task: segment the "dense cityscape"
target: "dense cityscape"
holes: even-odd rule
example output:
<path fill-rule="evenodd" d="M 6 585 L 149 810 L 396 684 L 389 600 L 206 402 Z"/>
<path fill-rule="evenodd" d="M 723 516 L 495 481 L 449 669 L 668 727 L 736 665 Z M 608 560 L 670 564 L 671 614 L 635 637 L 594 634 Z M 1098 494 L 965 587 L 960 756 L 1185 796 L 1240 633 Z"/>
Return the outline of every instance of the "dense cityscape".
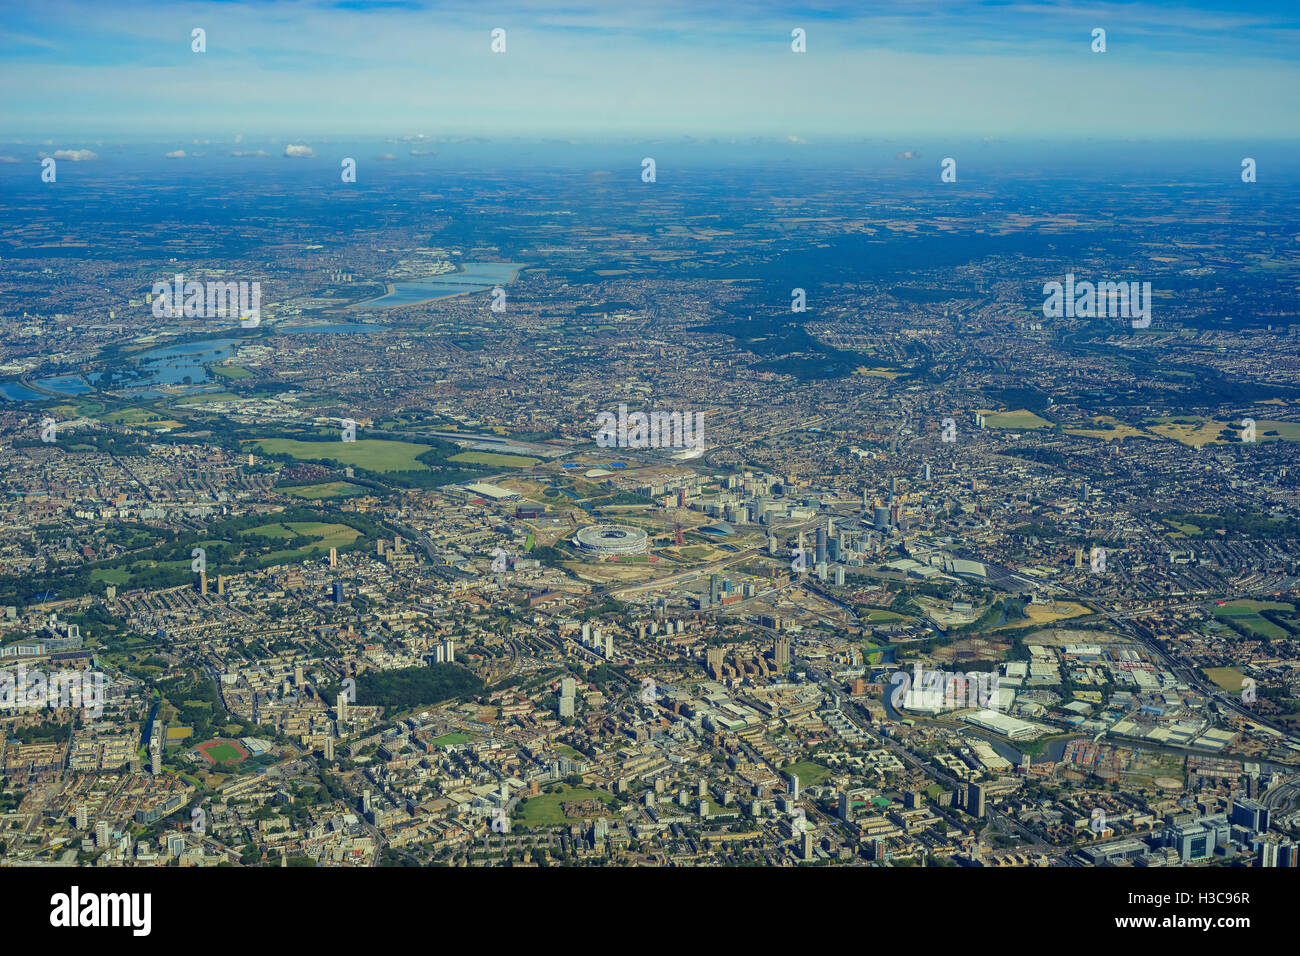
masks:
<path fill-rule="evenodd" d="M 1268 145 L 1126 141 L 1095 149 L 986 137 L 877 136 L 809 144 L 799 136 L 451 136 L 415 122 L 401 134 L 0 137 L 0 867 L 150 871 L 211 868 L 780 867 L 1236 871 L 1300 866 L 1300 272 L 1297 164 Z M 208 32 L 184 30 L 181 55 L 207 56 Z M 482 29 L 482 57 L 506 54 L 506 31 Z M 797 58 L 811 34 L 781 33 L 776 54 Z M 50 925 L 78 925 L 76 884 Z M 1106 53 L 1106 38 L 1082 30 L 1081 57 Z"/>

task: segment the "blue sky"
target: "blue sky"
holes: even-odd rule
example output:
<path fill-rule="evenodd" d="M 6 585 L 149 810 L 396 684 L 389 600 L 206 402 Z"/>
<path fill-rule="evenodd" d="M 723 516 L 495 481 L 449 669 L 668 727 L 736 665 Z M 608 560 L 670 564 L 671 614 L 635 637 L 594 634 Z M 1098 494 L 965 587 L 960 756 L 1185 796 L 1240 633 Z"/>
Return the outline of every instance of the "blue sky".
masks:
<path fill-rule="evenodd" d="M 950 2 L 946 0 L 803 4 L 694 0 L 422 3 L 415 0 L 271 0 L 207 3 L 46 1 L 21 8 L 7 3 L 0 25 L 0 138 L 310 137 L 314 135 L 604 139 L 657 137 L 770 138 L 795 144 L 897 137 L 1096 139 L 1293 139 L 1300 128 L 1300 2 Z M 208 53 L 192 53 L 192 28 L 206 29 Z M 506 29 L 506 53 L 490 51 L 490 30 Z M 791 52 L 791 29 L 806 30 L 807 53 Z M 1107 30 L 1107 53 L 1091 52 L 1091 31 Z"/>

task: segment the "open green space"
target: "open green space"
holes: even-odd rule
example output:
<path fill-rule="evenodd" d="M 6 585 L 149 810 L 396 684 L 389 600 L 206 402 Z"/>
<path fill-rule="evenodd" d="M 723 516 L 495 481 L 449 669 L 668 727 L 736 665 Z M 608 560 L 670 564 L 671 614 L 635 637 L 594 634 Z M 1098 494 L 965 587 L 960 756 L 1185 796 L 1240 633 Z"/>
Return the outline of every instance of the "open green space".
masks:
<path fill-rule="evenodd" d="M 286 454 L 298 460 L 324 461 L 331 460 L 341 464 L 362 467 L 374 472 L 389 472 L 419 470 L 425 469 L 425 464 L 417 460 L 417 456 L 430 450 L 431 446 L 410 442 L 380 439 L 360 439 L 351 442 L 337 441 L 305 441 L 282 438 L 260 439 L 250 443 L 266 454 Z"/>
<path fill-rule="evenodd" d="M 527 827 L 558 826 L 578 822 L 583 817 L 570 817 L 565 815 L 562 804 L 567 803 L 577 803 L 589 800 L 595 800 L 608 807 L 614 803 L 613 795 L 592 789 L 564 785 L 558 788 L 554 792 L 528 798 L 521 810 L 517 809 L 514 818 L 520 824 Z"/>
<path fill-rule="evenodd" d="M 983 413 L 986 428 L 1017 430 L 1047 428 L 1052 426 L 1051 422 L 1027 410 L 1021 409 L 1012 411 Z"/>
<path fill-rule="evenodd" d="M 449 456 L 448 460 L 454 462 L 516 468 L 526 468 L 537 464 L 540 459 L 522 456 L 486 452 L 472 451 Z"/>
<path fill-rule="evenodd" d="M 321 500 L 330 498 L 347 497 L 366 493 L 366 488 L 344 481 L 333 481 L 304 485 L 284 486 L 276 489 L 280 492 L 290 496 L 310 500 Z"/>
<path fill-rule="evenodd" d="M 814 761 L 805 760 L 790 764 L 782 768 L 782 773 L 787 775 L 792 773 L 798 776 L 800 787 L 818 786 L 832 775 L 832 770 Z"/>

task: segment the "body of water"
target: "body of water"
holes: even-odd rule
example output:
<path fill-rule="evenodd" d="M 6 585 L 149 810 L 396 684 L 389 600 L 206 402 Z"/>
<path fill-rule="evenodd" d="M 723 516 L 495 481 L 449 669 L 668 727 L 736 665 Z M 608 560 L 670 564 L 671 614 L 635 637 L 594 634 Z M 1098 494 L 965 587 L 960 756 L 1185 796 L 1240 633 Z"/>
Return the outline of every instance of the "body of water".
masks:
<path fill-rule="evenodd" d="M 392 283 L 394 290 L 381 297 L 361 303 L 357 307 L 390 308 L 414 304 L 425 301 L 468 293 L 487 291 L 497 286 L 504 286 L 515 278 L 522 264 L 504 263 L 463 263 L 460 271 L 438 275 L 421 280 Z"/>
<path fill-rule="evenodd" d="M 49 397 L 33 390 L 17 382 L 0 383 L 0 397 L 8 401 L 38 401 Z"/>
<path fill-rule="evenodd" d="M 145 374 L 124 380 L 116 386 L 106 385 L 140 397 L 157 397 L 160 393 L 155 390 L 160 386 L 185 385 L 188 377 L 189 384 L 201 386 L 213 383 L 204 365 L 222 361 L 234 354 L 236 339 L 219 339 L 165 346 L 147 351 L 123 360 L 116 371 L 126 372 L 139 371 Z M 98 386 L 104 378 L 106 373 L 96 373 L 88 377 Z"/>

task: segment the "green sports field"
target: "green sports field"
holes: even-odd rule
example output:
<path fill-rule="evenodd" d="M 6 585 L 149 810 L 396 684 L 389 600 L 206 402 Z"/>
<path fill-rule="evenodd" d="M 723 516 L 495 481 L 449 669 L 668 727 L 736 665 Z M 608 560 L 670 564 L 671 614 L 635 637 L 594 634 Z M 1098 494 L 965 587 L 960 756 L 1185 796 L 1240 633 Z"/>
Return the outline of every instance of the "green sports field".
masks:
<path fill-rule="evenodd" d="M 298 460 L 333 460 L 345 465 L 360 467 L 376 472 L 424 470 L 427 466 L 416 460 L 417 456 L 430 450 L 431 446 L 409 442 L 380 439 L 359 439 L 353 442 L 333 441 L 309 442 L 292 439 L 272 438 L 248 443 L 268 454 L 287 454 Z"/>

